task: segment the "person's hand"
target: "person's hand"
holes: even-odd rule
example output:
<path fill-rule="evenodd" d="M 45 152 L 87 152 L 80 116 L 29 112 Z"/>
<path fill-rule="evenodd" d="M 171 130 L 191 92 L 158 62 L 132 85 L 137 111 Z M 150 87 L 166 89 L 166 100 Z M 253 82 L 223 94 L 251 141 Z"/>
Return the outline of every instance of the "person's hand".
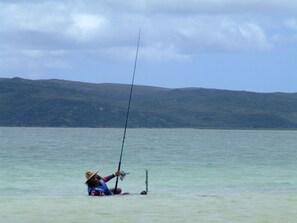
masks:
<path fill-rule="evenodd" d="M 117 171 L 113 174 L 116 176 L 120 176 L 121 174 L 121 172 L 119 171 Z"/>
<path fill-rule="evenodd" d="M 102 192 L 98 192 L 100 193 L 96 196 L 104 196 L 106 195 Z"/>
<path fill-rule="evenodd" d="M 91 196 L 104 196 L 106 195 L 102 192 L 97 190 L 93 190 L 91 193 Z"/>

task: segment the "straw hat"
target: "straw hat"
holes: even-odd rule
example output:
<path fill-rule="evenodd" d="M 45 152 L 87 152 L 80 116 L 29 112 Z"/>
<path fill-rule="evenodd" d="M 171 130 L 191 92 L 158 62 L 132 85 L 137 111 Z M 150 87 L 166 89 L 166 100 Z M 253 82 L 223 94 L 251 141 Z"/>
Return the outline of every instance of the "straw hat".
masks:
<path fill-rule="evenodd" d="M 94 176 L 100 171 L 98 170 L 95 172 L 94 172 L 90 170 L 88 170 L 85 174 L 85 175 L 87 179 L 85 183 L 86 183 Z"/>

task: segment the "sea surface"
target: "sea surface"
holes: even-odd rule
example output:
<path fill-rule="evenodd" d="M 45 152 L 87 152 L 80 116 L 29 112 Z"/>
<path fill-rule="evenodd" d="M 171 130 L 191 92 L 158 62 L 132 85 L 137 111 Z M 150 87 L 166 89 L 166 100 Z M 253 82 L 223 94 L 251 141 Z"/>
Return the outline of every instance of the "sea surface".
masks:
<path fill-rule="evenodd" d="M 85 183 L 85 170 L 100 170 L 99 174 L 105 176 L 114 173 L 118 166 L 124 129 L 72 128 L 0 128 L 0 223 L 29 223 L 119 222 L 216 222 L 237 223 L 241 222 L 254 223 L 297 223 L 297 131 L 241 130 L 158 129 L 128 129 L 122 157 L 122 169 L 130 173 L 123 181 L 119 181 L 119 187 L 131 195 L 102 197 L 88 197 Z M 145 179 L 146 170 L 148 170 L 148 196 L 138 194 L 146 188 Z M 110 188 L 114 187 L 115 179 L 108 183 Z"/>

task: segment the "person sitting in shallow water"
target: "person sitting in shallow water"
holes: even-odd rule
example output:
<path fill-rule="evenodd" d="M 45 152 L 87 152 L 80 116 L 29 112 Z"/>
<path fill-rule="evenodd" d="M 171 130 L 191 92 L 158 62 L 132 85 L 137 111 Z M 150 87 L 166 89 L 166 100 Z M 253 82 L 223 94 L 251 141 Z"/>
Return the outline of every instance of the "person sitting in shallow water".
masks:
<path fill-rule="evenodd" d="M 107 182 L 117 176 L 120 176 L 122 172 L 118 171 L 117 170 L 114 174 L 104 177 L 102 177 L 97 174 L 99 171 L 99 170 L 95 172 L 88 170 L 85 174 L 87 179 L 85 183 L 88 187 L 88 192 L 89 196 L 106 196 L 116 194 L 121 194 L 122 191 L 121 188 L 117 188 L 117 190 L 111 189 L 108 188 L 106 182 Z"/>

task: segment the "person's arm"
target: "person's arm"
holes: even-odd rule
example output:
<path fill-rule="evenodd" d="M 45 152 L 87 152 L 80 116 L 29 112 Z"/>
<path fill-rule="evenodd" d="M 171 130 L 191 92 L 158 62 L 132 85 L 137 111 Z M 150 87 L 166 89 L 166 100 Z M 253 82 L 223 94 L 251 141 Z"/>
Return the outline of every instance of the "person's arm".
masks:
<path fill-rule="evenodd" d="M 107 182 L 117 176 L 120 176 L 121 172 L 120 171 L 116 171 L 114 174 L 104 177 L 100 178 L 105 182 Z"/>

